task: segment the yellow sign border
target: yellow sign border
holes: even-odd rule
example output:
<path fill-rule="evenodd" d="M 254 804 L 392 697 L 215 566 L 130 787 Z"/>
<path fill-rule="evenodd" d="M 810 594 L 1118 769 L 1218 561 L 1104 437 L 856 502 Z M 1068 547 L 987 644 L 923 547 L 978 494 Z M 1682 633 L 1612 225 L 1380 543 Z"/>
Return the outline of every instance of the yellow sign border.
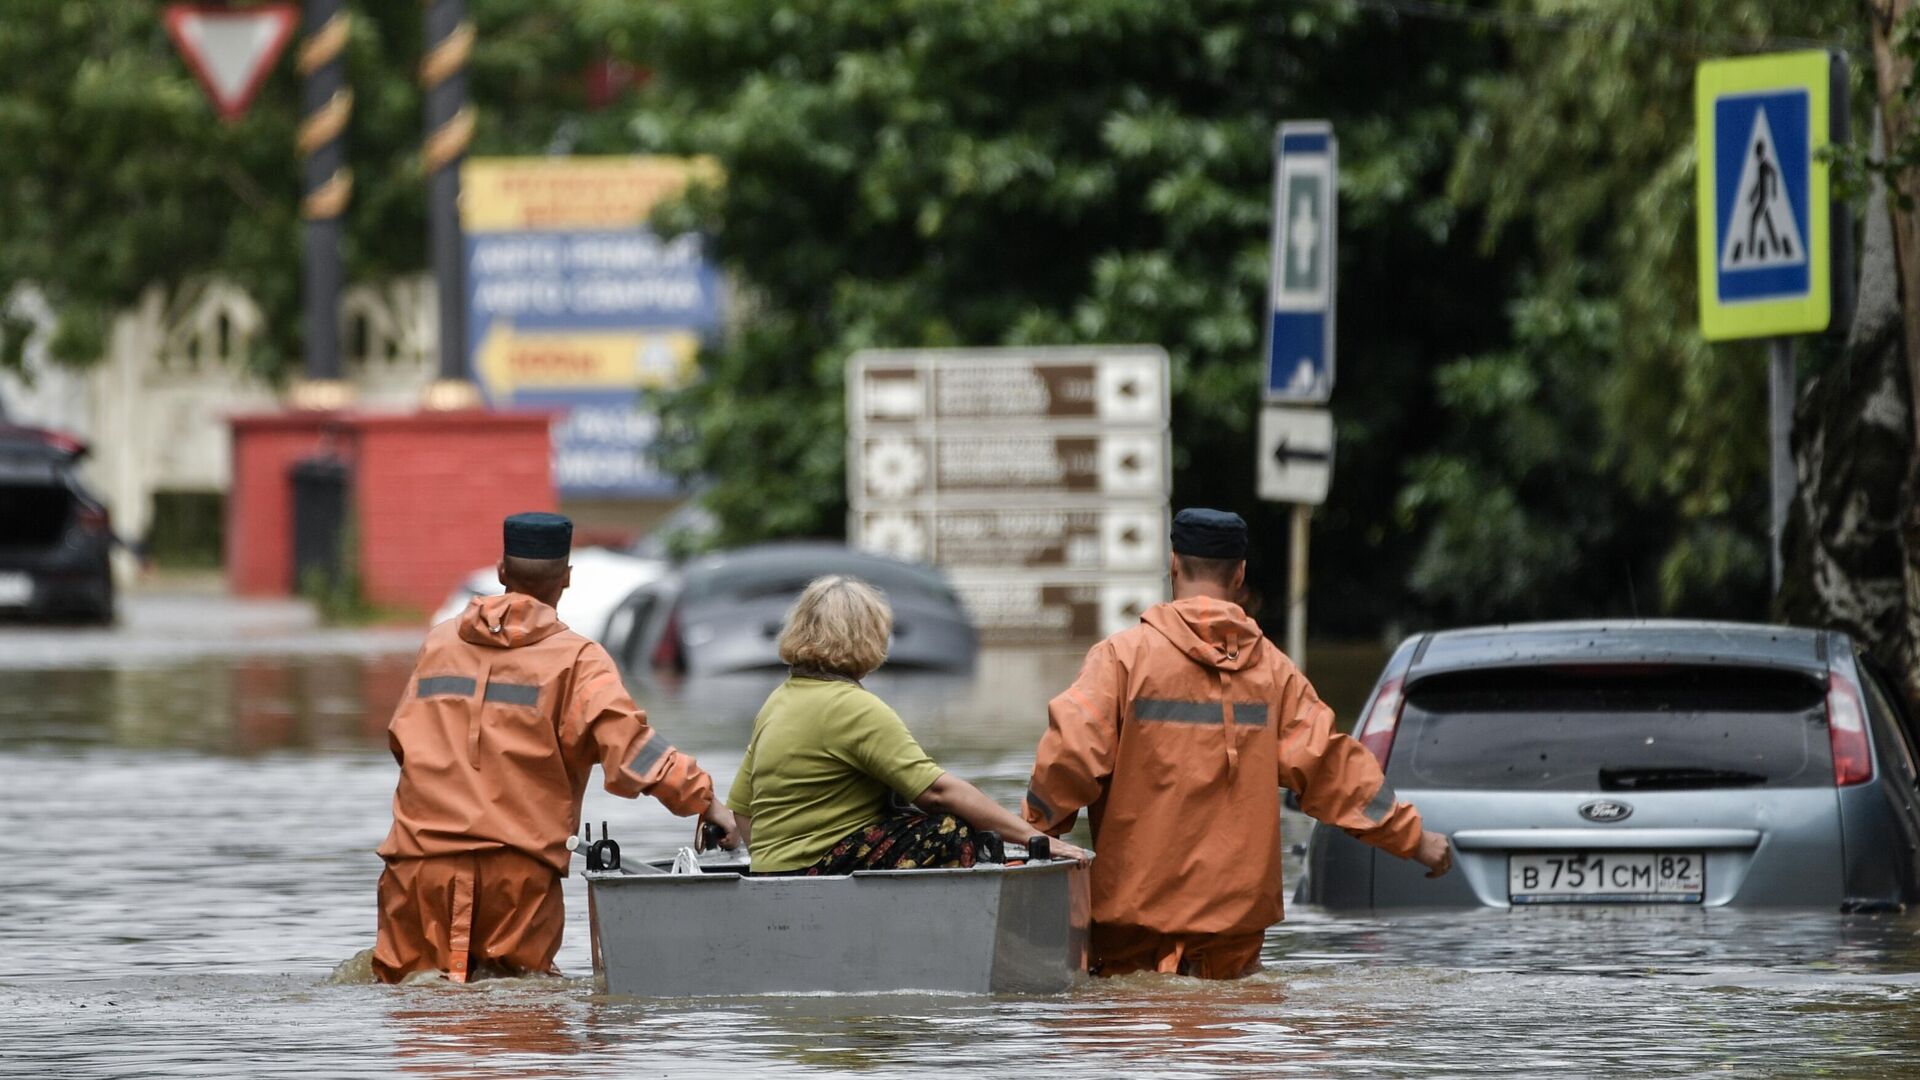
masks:
<path fill-rule="evenodd" d="M 1717 205 L 1715 197 L 1714 102 L 1723 95 L 1804 89 L 1809 95 L 1809 149 L 1816 154 L 1829 144 L 1831 56 L 1825 51 L 1811 50 L 1704 62 L 1697 67 L 1695 89 L 1697 201 L 1696 220 L 1701 335 L 1711 341 L 1823 332 L 1831 322 L 1830 166 L 1816 157 L 1811 165 L 1808 197 L 1809 229 L 1804 241 L 1810 264 L 1810 292 L 1804 299 L 1720 302 L 1718 295 Z"/>

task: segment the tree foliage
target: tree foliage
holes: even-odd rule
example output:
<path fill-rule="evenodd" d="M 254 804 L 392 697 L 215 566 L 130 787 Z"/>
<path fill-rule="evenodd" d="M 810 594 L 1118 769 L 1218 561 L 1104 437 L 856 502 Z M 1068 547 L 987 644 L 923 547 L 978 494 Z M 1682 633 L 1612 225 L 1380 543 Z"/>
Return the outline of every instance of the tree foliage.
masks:
<path fill-rule="evenodd" d="M 480 153 L 702 153 L 720 159 L 726 180 L 664 210 L 656 225 L 706 231 L 739 289 L 732 332 L 704 358 L 705 378 L 667 403 L 672 464 L 704 482 L 727 541 L 841 531 L 844 505 L 843 363 L 859 347 L 1095 342 L 1164 344 L 1174 359 L 1175 504 L 1232 505 L 1255 520 L 1261 585 L 1276 587 L 1284 516 L 1251 499 L 1274 125 L 1285 118 L 1330 117 L 1342 144 L 1337 485 L 1316 519 L 1314 616 L 1321 631 L 1364 632 L 1393 620 L 1434 622 L 1616 612 L 1761 615 L 1766 603 L 1764 360 L 1754 345 L 1705 346 L 1694 331 L 1692 69 L 1701 58 L 1819 40 L 1858 50 L 1868 34 L 1851 0 L 1518 0 L 1416 10 L 1350 0 L 1077 0 L 469 0 L 480 34 L 472 71 Z M 273 331 L 257 360 L 271 374 L 298 361 L 297 79 L 284 60 L 244 122 L 220 125 L 158 25 L 158 6 L 87 0 L 15 0 L 0 27 L 0 296 L 33 281 L 62 312 L 59 352 L 78 361 L 98 354 L 107 316 L 149 284 L 227 274 L 263 300 Z M 364 280 L 424 263 L 417 6 L 359 2 L 348 67 L 357 102 L 348 142 L 357 181 L 345 247 L 351 274 Z M 1911 108 L 1916 16 L 1884 19 L 1880 83 Z M 581 76 L 605 54 L 652 72 L 639 94 L 609 109 L 590 108 Z M 1896 137 L 1886 173 L 1901 197 L 1920 153 Z M 18 354 L 19 330 L 0 325 L 0 363 Z"/>
<path fill-rule="evenodd" d="M 1463 37 L 1445 49 L 1391 21 L 1336 3 L 1209 2 L 889 0 L 803 3 L 715 0 L 629 5 L 608 1 L 588 10 L 613 47 L 657 73 L 632 126 L 644 149 L 715 154 L 726 170 L 725 186 L 690 200 L 677 224 L 705 228 L 747 297 L 740 333 L 706 360 L 706 378 L 670 404 L 681 469 L 706 476 L 727 540 L 839 531 L 844 510 L 843 361 L 859 347 L 1143 342 L 1164 345 L 1174 358 L 1175 504 L 1228 504 L 1254 515 L 1269 575 L 1282 565 L 1283 516 L 1251 499 L 1275 126 L 1282 118 L 1331 116 L 1342 136 L 1341 482 L 1322 519 L 1321 611 L 1333 625 L 1370 626 L 1397 607 L 1406 543 L 1389 514 L 1399 458 L 1433 431 L 1424 372 L 1432 357 L 1497 341 L 1498 312 L 1458 302 L 1462 294 L 1498 292 L 1496 271 L 1438 194 L 1461 129 L 1460 74 L 1487 60 L 1485 42 Z"/>
<path fill-rule="evenodd" d="M 1441 450 L 1416 463 L 1402 509 L 1431 526 L 1412 580 L 1417 591 L 1458 616 L 1528 616 L 1559 612 L 1764 616 L 1768 573 L 1766 360 L 1760 342 L 1708 345 L 1698 335 L 1694 238 L 1693 72 L 1700 60 L 1757 49 L 1802 48 L 1807 39 L 1857 46 L 1863 35 L 1854 5 L 1833 0 L 1625 0 L 1591 7 L 1584 21 L 1516 24 L 1504 62 L 1473 80 L 1471 138 L 1463 146 L 1450 185 L 1456 200 L 1485 212 L 1489 237 L 1519 242 L 1524 284 L 1508 301 L 1511 341 L 1497 352 L 1446 363 L 1436 376 L 1449 415 L 1459 422 Z M 1565 4 L 1516 0 L 1504 9 L 1517 16 L 1565 15 Z"/>
<path fill-rule="evenodd" d="M 60 314 L 54 353 L 70 362 L 91 362 L 102 353 L 108 318 L 151 284 L 177 284 L 216 274 L 244 283 L 267 312 L 269 333 L 255 359 L 264 373 L 277 376 L 299 359 L 300 246 L 297 75 L 290 54 L 280 60 L 246 117 L 231 126 L 219 121 L 161 26 L 162 4 L 105 0 L 10 0 L 0 21 L 0 183 L 0 298 L 27 282 L 43 290 Z M 349 4 L 356 19 L 346 62 L 356 104 L 346 139 L 356 182 L 344 249 L 350 275 L 365 279 L 418 269 L 425 263 L 424 175 L 418 161 L 423 119 L 416 77 L 423 32 L 418 4 Z M 471 75 L 480 117 L 475 151 L 538 153 L 618 133 L 618 121 L 587 110 L 582 75 L 597 52 L 567 3 L 542 0 L 472 0 L 471 10 L 480 32 Z M 0 362 L 18 362 L 24 327 L 0 327 Z"/>

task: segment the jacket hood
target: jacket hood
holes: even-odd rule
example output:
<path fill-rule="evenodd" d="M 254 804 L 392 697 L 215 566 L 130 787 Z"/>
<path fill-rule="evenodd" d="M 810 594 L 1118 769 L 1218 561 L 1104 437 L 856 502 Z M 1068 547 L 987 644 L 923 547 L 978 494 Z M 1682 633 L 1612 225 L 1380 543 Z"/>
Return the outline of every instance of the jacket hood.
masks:
<path fill-rule="evenodd" d="M 1191 598 L 1154 605 L 1143 614 L 1142 621 L 1167 639 L 1198 663 L 1218 670 L 1239 671 L 1252 666 L 1263 634 L 1258 624 L 1237 605 L 1227 601 L 1206 597 Z"/>
<path fill-rule="evenodd" d="M 458 618 L 458 633 L 462 640 L 477 645 L 501 648 L 515 648 L 536 643 L 566 629 L 553 608 L 526 594 L 507 593 L 474 598 Z"/>

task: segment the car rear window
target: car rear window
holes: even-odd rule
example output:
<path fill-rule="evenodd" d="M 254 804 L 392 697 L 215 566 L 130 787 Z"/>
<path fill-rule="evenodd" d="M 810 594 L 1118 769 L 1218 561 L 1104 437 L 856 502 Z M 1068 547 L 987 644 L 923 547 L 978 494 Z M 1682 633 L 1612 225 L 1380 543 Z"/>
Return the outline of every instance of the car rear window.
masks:
<path fill-rule="evenodd" d="M 711 571 L 688 574 L 683 597 L 690 606 L 718 600 L 737 602 L 774 597 L 788 599 L 796 598 L 812 580 L 829 573 L 856 577 L 884 591 L 890 598 L 921 597 L 944 603 L 958 603 L 951 590 L 937 574 L 908 566 L 854 558 L 817 558 L 796 558 L 792 564 L 759 563 L 743 566 L 723 566 Z"/>
<path fill-rule="evenodd" d="M 72 500 L 68 489 L 54 482 L 24 482 L 0 477 L 0 547 L 44 547 L 59 543 L 66 531 Z"/>
<path fill-rule="evenodd" d="M 1635 667 L 1625 668 L 1481 670 L 1436 677 L 1416 683 L 1409 694 L 1388 762 L 1393 781 L 1400 786 L 1497 790 L 1616 791 L 1819 786 L 1833 783 L 1822 682 L 1798 673 L 1755 667 Z"/>

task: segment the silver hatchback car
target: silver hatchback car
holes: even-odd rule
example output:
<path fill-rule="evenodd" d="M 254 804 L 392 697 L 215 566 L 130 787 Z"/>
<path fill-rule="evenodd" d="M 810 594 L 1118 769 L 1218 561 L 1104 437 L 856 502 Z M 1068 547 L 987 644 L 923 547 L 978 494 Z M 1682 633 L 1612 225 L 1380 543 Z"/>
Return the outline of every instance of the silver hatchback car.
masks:
<path fill-rule="evenodd" d="M 1428 827 L 1453 835 L 1458 872 L 1434 882 L 1414 864 L 1382 855 L 1330 827 L 1313 828 L 1298 899 L 1334 908 L 1559 904 L 1664 904 L 1837 907 L 1850 911 L 1891 910 L 1920 898 L 1920 782 L 1913 727 L 1884 678 L 1844 633 L 1782 627 L 1715 623 L 1636 621 L 1523 625 L 1433 633 L 1407 640 L 1391 658 L 1355 730 L 1382 764 L 1399 797 L 1419 806 Z"/>

